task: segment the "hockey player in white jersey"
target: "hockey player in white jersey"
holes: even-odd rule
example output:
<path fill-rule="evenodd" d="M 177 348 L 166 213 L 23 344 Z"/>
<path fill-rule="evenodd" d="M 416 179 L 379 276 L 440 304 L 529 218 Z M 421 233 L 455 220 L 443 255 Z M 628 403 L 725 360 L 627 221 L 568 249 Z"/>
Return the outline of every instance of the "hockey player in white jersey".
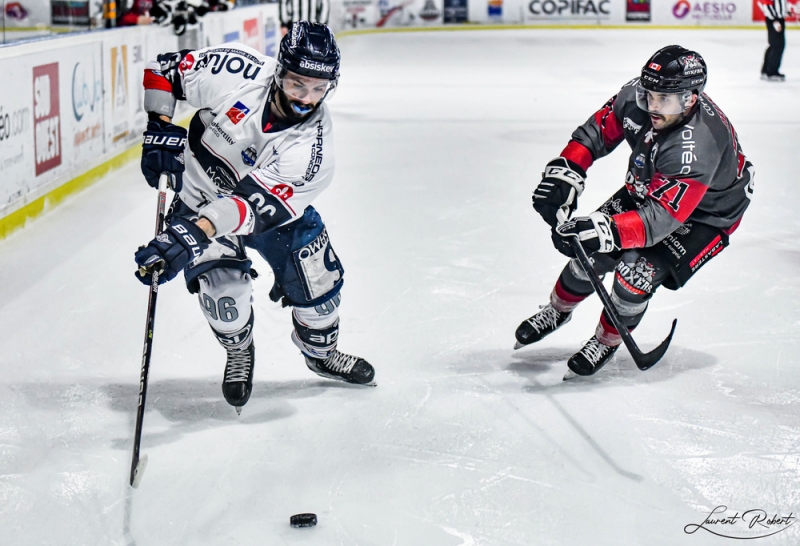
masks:
<path fill-rule="evenodd" d="M 135 253 L 138 280 L 148 285 L 153 270 L 163 271 L 158 282 L 168 281 L 183 270 L 189 291 L 196 295 L 213 332 L 228 353 L 222 388 L 227 403 L 239 408 L 248 401 L 252 387 L 255 353 L 253 341 L 252 269 L 244 247 L 255 248 L 270 265 L 276 278 L 269 297 L 292 308 L 293 331 L 291 337 L 303 354 L 308 368 L 322 376 L 357 384 L 373 384 L 374 369 L 366 360 L 337 351 L 339 327 L 338 309 L 344 270 L 330 243 L 324 223 L 310 203 L 332 182 L 334 167 L 333 139 L 330 114 L 324 101 L 330 98 L 338 85 L 340 54 L 332 32 L 324 25 L 303 21 L 295 23 L 282 41 L 277 61 L 239 43 L 162 55 L 144 70 L 145 108 L 150 118 L 144 137 L 142 171 L 150 185 L 156 187 L 161 173 L 171 173 L 177 194 L 168 214 L 165 231 Z M 187 131 L 171 123 L 177 99 L 198 108 Z"/>

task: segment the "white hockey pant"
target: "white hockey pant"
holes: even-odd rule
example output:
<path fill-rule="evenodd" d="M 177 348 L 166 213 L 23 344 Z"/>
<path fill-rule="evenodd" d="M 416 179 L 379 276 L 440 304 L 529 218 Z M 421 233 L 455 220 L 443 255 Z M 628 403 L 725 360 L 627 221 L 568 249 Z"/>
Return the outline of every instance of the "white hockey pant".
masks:
<path fill-rule="evenodd" d="M 236 269 L 224 268 L 217 268 L 204 273 L 198 277 L 199 285 L 198 299 L 205 316 L 220 343 L 227 349 L 239 350 L 247 348 L 252 340 L 253 323 L 252 298 L 252 281 L 249 274 Z"/>

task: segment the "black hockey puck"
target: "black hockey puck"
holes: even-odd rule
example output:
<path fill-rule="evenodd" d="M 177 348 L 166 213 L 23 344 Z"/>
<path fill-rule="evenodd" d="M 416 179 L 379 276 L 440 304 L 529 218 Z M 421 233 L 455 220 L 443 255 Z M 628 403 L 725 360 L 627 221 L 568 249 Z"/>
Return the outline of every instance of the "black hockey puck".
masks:
<path fill-rule="evenodd" d="M 316 514 L 312 513 L 302 513 L 290 516 L 290 525 L 295 528 L 310 527 L 314 527 L 317 523 L 317 518 Z"/>

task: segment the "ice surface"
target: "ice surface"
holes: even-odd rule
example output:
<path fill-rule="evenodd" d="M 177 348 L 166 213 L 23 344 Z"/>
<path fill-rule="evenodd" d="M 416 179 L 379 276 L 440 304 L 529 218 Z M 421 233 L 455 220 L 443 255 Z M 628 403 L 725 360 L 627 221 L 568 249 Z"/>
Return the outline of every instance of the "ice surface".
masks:
<path fill-rule="evenodd" d="M 323 380 L 308 371 L 290 339 L 290 313 L 267 300 L 272 276 L 257 257 L 255 340 L 258 348 L 253 397 L 238 418 L 219 391 L 225 358 L 192 298 L 177 280 L 161 290 L 142 448 L 151 461 L 138 491 L 127 487 L 147 293 L 133 278 L 132 250 L 151 238 L 156 197 L 132 164 L 1 242 L 0 365 L 0 543 L 12 545 L 356 545 L 360 546 L 585 545 L 711 545 L 732 543 L 702 530 L 690 535 L 683 531 L 720 504 L 739 512 L 757 508 L 781 515 L 800 512 L 800 221 L 797 214 L 800 193 L 795 166 L 800 142 L 800 61 L 789 32 L 782 85 L 758 80 L 767 35 L 763 31 L 511 30 L 352 36 L 343 38 L 342 83 L 331 104 L 336 125 L 337 179 L 317 204 L 346 270 L 340 349 L 365 356 L 376 365 L 378 388 L 358 388 Z M 593 332 L 601 307 L 594 297 L 583 304 L 567 327 L 536 346 L 512 352 L 514 328 L 545 302 L 564 260 L 550 245 L 548 230 L 531 209 L 529 196 L 545 163 L 560 152 L 572 130 L 633 77 L 655 48 L 674 42 L 701 51 L 710 67 L 709 95 L 726 111 L 757 170 L 755 199 L 731 245 L 681 291 L 658 293 L 635 338 L 647 350 L 667 335 L 672 318 L 680 319 L 672 347 L 663 361 L 647 372 L 638 371 L 624 349 L 597 377 L 564 383 L 565 361 Z M 580 211 L 589 211 L 622 184 L 627 154 L 624 146 L 591 169 Z M 320 524 L 312 529 L 290 529 L 290 514 L 317 512 Z M 758 544 L 798 545 L 800 534 L 795 526 Z"/>

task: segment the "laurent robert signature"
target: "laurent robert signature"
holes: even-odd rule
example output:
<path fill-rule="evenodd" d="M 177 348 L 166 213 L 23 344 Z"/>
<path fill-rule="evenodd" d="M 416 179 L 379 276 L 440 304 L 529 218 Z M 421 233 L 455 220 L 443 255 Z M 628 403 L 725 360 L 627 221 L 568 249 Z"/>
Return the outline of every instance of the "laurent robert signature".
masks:
<path fill-rule="evenodd" d="M 701 524 L 689 524 L 684 527 L 685 534 L 694 534 L 697 530 L 702 529 L 717 536 L 740 539 L 752 539 L 770 536 L 783 531 L 792 526 L 796 519 L 792 512 L 786 516 L 772 515 L 761 509 L 752 509 L 741 513 L 736 511 L 734 515 L 725 515 L 728 511 L 727 506 L 721 505 L 713 509 Z"/>

